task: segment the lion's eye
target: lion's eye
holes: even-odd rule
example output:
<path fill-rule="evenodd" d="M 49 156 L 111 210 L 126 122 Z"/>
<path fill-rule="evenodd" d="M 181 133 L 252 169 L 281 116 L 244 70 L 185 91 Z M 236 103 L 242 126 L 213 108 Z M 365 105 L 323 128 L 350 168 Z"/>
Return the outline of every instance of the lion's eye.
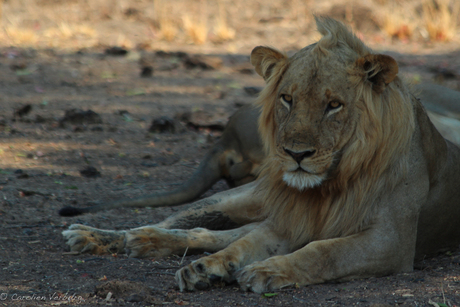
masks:
<path fill-rule="evenodd" d="M 291 95 L 283 94 L 280 96 L 280 100 L 285 107 L 289 110 L 290 110 L 292 103 L 293 99 Z"/>
<path fill-rule="evenodd" d="M 337 101 L 333 101 L 329 102 L 329 103 L 327 107 L 326 112 L 331 112 L 335 111 L 334 113 L 340 109 L 343 105 L 343 104 Z"/>
<path fill-rule="evenodd" d="M 333 101 L 329 103 L 329 107 L 332 109 L 338 108 L 340 105 L 340 103 L 336 101 Z"/>

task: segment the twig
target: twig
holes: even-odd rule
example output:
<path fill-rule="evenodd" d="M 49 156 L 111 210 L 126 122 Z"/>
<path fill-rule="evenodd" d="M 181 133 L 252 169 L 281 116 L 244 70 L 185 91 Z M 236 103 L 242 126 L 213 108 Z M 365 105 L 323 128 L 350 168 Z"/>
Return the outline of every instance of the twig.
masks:
<path fill-rule="evenodd" d="M 180 266 L 182 264 L 188 250 L 188 245 L 187 247 L 179 264 Z"/>
<path fill-rule="evenodd" d="M 443 303 L 446 304 L 446 303 L 445 295 L 443 287 L 443 283 L 441 281 L 441 288 L 443 299 Z"/>

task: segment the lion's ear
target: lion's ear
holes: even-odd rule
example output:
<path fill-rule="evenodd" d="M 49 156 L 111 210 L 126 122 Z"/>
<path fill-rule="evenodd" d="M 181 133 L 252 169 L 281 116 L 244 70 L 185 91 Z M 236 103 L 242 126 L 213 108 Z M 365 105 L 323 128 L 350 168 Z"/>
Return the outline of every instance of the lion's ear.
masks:
<path fill-rule="evenodd" d="M 396 61 L 391 57 L 386 55 L 378 54 L 370 54 L 358 59 L 356 62 L 356 65 L 361 68 L 367 73 L 368 79 L 372 84 L 372 89 L 378 93 L 382 93 L 387 85 L 391 83 L 396 77 L 398 73 L 398 66 Z"/>
<path fill-rule="evenodd" d="M 282 60 L 286 60 L 288 58 L 284 54 L 274 49 L 267 47 L 259 46 L 254 48 L 251 54 L 251 63 L 255 68 L 256 72 L 266 80 L 272 75 L 273 69 L 276 65 L 276 64 Z"/>

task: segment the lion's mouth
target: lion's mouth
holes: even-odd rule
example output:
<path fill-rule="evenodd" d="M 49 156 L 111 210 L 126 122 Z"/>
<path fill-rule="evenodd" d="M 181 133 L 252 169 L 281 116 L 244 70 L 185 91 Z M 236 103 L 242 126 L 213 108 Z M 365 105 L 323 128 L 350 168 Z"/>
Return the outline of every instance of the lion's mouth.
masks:
<path fill-rule="evenodd" d="M 308 169 L 305 169 L 300 166 L 298 166 L 298 167 L 292 170 L 287 170 L 288 173 L 303 175 L 321 175 Z"/>
<path fill-rule="evenodd" d="M 283 180 L 287 185 L 302 191 L 303 190 L 319 186 L 325 178 L 325 176 L 320 174 L 315 174 L 299 167 L 293 171 L 289 171 L 285 172 L 283 176 Z"/>

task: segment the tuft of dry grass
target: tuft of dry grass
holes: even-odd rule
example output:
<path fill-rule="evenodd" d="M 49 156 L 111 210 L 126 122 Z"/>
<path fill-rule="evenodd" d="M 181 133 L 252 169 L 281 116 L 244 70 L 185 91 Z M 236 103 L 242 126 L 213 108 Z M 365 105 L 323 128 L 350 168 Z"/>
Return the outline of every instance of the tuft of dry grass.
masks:
<path fill-rule="evenodd" d="M 417 25 L 414 21 L 399 13 L 390 10 L 390 12 L 385 15 L 383 22 L 383 31 L 393 38 L 396 38 L 400 40 L 407 40 L 411 38 Z"/>
<path fill-rule="evenodd" d="M 41 40 L 49 46 L 54 47 L 59 47 L 63 46 L 68 47 L 72 47 L 77 46 L 81 48 L 84 47 L 90 47 L 94 46 L 98 44 L 98 36 L 97 32 L 94 28 L 89 25 L 85 24 L 70 24 L 65 22 L 61 22 L 57 27 L 51 27 L 43 31 L 41 36 Z"/>
<path fill-rule="evenodd" d="M 81 36 L 89 38 L 95 38 L 97 35 L 96 31 L 92 27 L 88 25 L 80 24 L 82 25 L 73 25 L 66 23 L 62 22 L 56 27 L 49 28 L 44 31 L 43 35 L 48 38 L 59 39 L 70 39 L 76 37 Z"/>
<path fill-rule="evenodd" d="M 6 37 L 6 39 L 11 45 L 18 46 L 32 46 L 36 44 L 38 40 L 38 37 L 35 31 L 25 28 L 23 28 L 15 26 L 5 26 L 4 29 Z"/>
<path fill-rule="evenodd" d="M 173 41 L 176 37 L 178 33 L 178 25 L 173 19 L 170 1 L 166 0 L 156 0 L 155 3 L 157 18 L 159 25 L 159 30 L 161 39 L 168 41 Z"/>
<path fill-rule="evenodd" d="M 199 9 L 195 14 L 185 13 L 182 18 L 183 24 L 184 29 L 187 36 L 192 40 L 194 44 L 200 45 L 205 43 L 207 41 L 208 33 L 208 11 L 207 0 L 200 0 Z"/>
<path fill-rule="evenodd" d="M 460 1 L 456 0 L 452 1 L 448 0 L 424 0 L 420 5 L 420 1 L 412 0 L 401 1 L 391 0 L 385 0 L 383 6 L 381 7 L 384 14 L 382 25 L 382 30 L 390 36 L 402 40 L 406 40 L 416 38 L 416 34 L 430 41 L 451 41 L 458 31 L 458 20 L 460 12 Z"/>
<path fill-rule="evenodd" d="M 169 19 L 167 18 L 161 18 L 160 21 L 160 30 L 161 38 L 165 40 L 170 42 L 174 40 L 176 37 L 178 30 L 177 26 Z"/>
<path fill-rule="evenodd" d="M 207 39 L 208 31 L 207 22 L 203 21 L 196 21 L 188 14 L 184 14 L 183 19 L 182 18 L 183 22 L 184 29 L 187 35 L 195 44 L 200 45 L 205 43 Z"/>
<path fill-rule="evenodd" d="M 395 0 L 373 0 L 380 4 L 379 10 L 382 17 L 381 20 L 381 27 L 382 31 L 392 38 L 404 41 L 411 40 L 419 28 L 420 23 L 418 14 L 414 3 L 419 0 L 407 0 L 403 1 Z"/>
<path fill-rule="evenodd" d="M 0 44 L 49 46 L 70 48 L 77 48 L 116 43 L 128 48 L 139 44 L 148 45 L 160 40 L 182 44 L 189 43 L 200 45 L 210 43 L 218 44 L 238 39 L 237 32 L 245 39 L 252 35 L 255 39 L 262 36 L 271 37 L 270 33 L 288 33 L 284 38 L 288 45 L 299 46 L 313 38 L 312 13 L 327 14 L 340 0 L 315 1 L 311 0 L 277 0 L 271 1 L 253 0 L 101 0 L 0 0 Z M 374 20 L 372 32 L 379 28 L 393 38 L 401 40 L 416 40 L 422 38 L 432 41 L 449 41 L 459 34 L 460 0 L 377 0 L 367 1 L 365 6 L 369 12 L 365 14 L 356 14 L 354 10 L 362 0 L 345 4 L 345 15 L 341 18 L 352 26 L 357 25 L 360 17 Z M 127 31 L 122 27 L 127 18 L 130 22 L 129 27 L 142 35 L 133 35 L 134 31 Z M 97 35 L 95 28 L 99 31 L 112 31 L 105 36 Z M 112 21 L 118 32 L 108 30 Z M 229 43 L 226 47 L 240 45 L 236 43 Z M 137 12 L 133 15 L 126 15 L 127 11 Z"/>
<path fill-rule="evenodd" d="M 224 41 L 233 40 L 235 37 L 235 30 L 231 28 L 228 26 L 227 17 L 227 12 L 224 4 L 222 0 L 218 0 L 218 8 L 219 12 L 217 22 L 217 24 L 214 31 L 216 36 L 213 41 L 219 43 Z"/>
<path fill-rule="evenodd" d="M 0 0 L 0 23 L 3 19 L 3 6 L 4 0 Z"/>
<path fill-rule="evenodd" d="M 460 1 L 453 1 L 452 7 L 449 0 L 425 0 L 422 5 L 423 13 L 423 20 L 425 28 L 431 41 L 449 41 L 453 38 L 457 31 L 458 23 L 458 19 L 460 11 Z"/>

